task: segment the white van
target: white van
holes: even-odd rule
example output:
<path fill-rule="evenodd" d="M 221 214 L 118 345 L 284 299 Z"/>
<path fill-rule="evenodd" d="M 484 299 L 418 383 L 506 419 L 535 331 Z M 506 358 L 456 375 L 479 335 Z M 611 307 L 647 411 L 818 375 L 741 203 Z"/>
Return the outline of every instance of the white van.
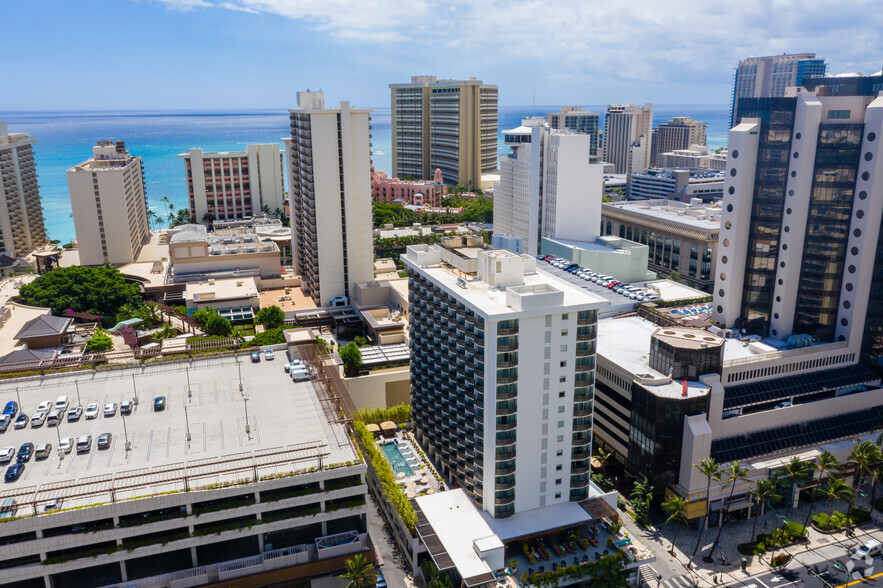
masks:
<path fill-rule="evenodd" d="M 883 551 L 883 545 L 879 540 L 872 539 L 865 542 L 864 544 L 857 548 L 853 555 L 854 559 L 871 558 L 880 556 Z"/>
<path fill-rule="evenodd" d="M 309 376 L 307 371 L 304 369 L 291 368 L 290 374 L 293 381 L 297 382 L 302 381 L 309 380 Z"/>

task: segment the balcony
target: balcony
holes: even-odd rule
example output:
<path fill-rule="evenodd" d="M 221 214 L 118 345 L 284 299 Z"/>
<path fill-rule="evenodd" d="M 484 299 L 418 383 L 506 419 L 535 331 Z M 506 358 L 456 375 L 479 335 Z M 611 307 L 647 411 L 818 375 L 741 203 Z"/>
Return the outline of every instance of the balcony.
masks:
<path fill-rule="evenodd" d="M 506 328 L 502 328 L 498 326 L 497 331 L 497 336 L 506 336 L 518 334 L 520 328 L 516 325 L 517 326 Z"/>
<path fill-rule="evenodd" d="M 512 437 L 496 438 L 496 442 L 495 445 L 498 447 L 513 445 L 516 443 L 516 437 L 513 435 Z"/>
<path fill-rule="evenodd" d="M 518 350 L 518 346 L 517 342 L 513 344 L 503 345 L 498 345 L 497 350 L 499 352 L 507 352 L 514 351 Z"/>
<path fill-rule="evenodd" d="M 515 431 L 517 424 L 515 421 L 508 423 L 496 423 L 496 430 L 499 432 Z M 589 424 L 588 427 L 591 428 L 591 424 Z"/>
<path fill-rule="evenodd" d="M 509 416 L 515 414 L 517 411 L 517 406 L 510 406 L 502 408 L 498 406 L 496 409 L 496 415 L 501 416 Z"/>
<path fill-rule="evenodd" d="M 577 432 L 590 431 L 592 428 L 592 422 L 580 424 L 574 423 L 572 431 Z"/>
<path fill-rule="evenodd" d="M 516 375 L 512 375 L 504 377 L 497 377 L 497 384 L 501 385 L 514 383 L 518 381 L 518 377 L 516 373 Z"/>
<path fill-rule="evenodd" d="M 508 490 L 514 488 L 515 484 L 514 476 L 511 481 L 500 483 L 495 483 L 495 490 Z"/>

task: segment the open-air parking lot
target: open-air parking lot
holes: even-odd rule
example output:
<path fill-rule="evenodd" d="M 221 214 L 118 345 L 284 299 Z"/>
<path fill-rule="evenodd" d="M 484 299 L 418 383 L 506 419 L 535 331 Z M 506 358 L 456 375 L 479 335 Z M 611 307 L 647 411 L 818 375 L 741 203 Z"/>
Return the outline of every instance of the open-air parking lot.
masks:
<path fill-rule="evenodd" d="M 282 448 L 312 443 L 322 444 L 325 464 L 356 459 L 343 426 L 330 422 L 309 381 L 295 383 L 283 369 L 286 359 L 285 351 L 276 351 L 277 360 L 252 363 L 247 353 L 222 358 L 196 359 L 191 362 L 164 363 L 97 372 L 87 371 L 0 382 L 0 404 L 20 400 L 20 410 L 31 416 L 40 403 L 66 395 L 71 407 L 98 404 L 98 416 L 87 419 L 85 414 L 73 423 L 65 416 L 58 426 L 43 425 L 17 429 L 11 424 L 0 436 L 0 447 L 13 446 L 17 452 L 24 443 L 52 443 L 52 450 L 42 459 L 31 456 L 19 478 L 0 485 L 0 492 L 67 482 L 88 483 L 97 477 L 122 476 L 131 472 L 149 475 L 178 466 L 205 472 L 199 485 L 234 480 L 238 473 L 223 472 L 218 463 L 248 461 L 255 455 L 285 455 Z M 283 459 L 264 458 L 258 476 L 317 465 L 309 462 L 285 463 Z M 174 489 L 181 483 L 159 475 L 155 491 Z M 77 439 L 88 434 L 92 436 L 90 449 L 78 453 Z M 58 452 L 59 440 L 73 438 L 74 447 L 68 453 Z M 108 448 L 98 449 L 99 435 L 111 433 Z M 120 403 L 133 402 L 131 415 L 120 414 Z M 105 404 L 116 403 L 114 414 L 105 414 Z M 144 489 L 127 491 L 129 495 L 145 495 Z M 164 408 L 155 407 L 156 398 L 164 398 Z M 83 502 L 106 500 L 98 496 Z M 220 470 L 216 476 L 211 475 L 212 467 Z"/>

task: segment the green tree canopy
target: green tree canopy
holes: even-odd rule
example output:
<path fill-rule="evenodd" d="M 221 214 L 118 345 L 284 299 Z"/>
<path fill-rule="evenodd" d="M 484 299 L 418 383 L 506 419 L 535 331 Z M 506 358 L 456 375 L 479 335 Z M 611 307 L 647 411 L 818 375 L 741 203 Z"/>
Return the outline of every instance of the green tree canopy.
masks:
<path fill-rule="evenodd" d="M 358 370 L 362 363 L 362 357 L 360 348 L 353 341 L 342 348 L 339 353 L 340 357 L 344 364 L 346 374 L 350 377 L 356 376 L 358 374 Z"/>
<path fill-rule="evenodd" d="M 376 585 L 377 579 L 373 564 L 360 554 L 357 554 L 346 560 L 344 566 L 346 572 L 339 577 L 350 580 L 348 584 L 348 588 L 367 588 Z"/>
<path fill-rule="evenodd" d="M 277 306 L 273 305 L 267 307 L 261 308 L 255 317 L 254 322 L 257 324 L 262 324 L 268 329 L 274 329 L 283 326 L 285 321 L 285 315 L 283 310 Z"/>
<path fill-rule="evenodd" d="M 85 351 L 91 353 L 106 351 L 113 348 L 113 342 L 110 336 L 104 331 L 100 329 L 96 329 L 96 330 L 87 342 L 86 341 Z"/>
<path fill-rule="evenodd" d="M 101 315 L 103 324 L 112 326 L 121 307 L 128 305 L 139 306 L 141 302 L 140 291 L 137 285 L 126 282 L 122 274 L 116 269 L 109 266 L 95 267 L 73 266 L 64 268 L 57 268 L 39 277 L 31 283 L 20 287 L 19 298 L 23 304 L 32 306 L 49 307 L 54 315 L 62 316 L 69 308 L 74 311 Z"/>
<path fill-rule="evenodd" d="M 217 310 L 211 307 L 195 311 L 192 317 L 208 335 L 212 335 L 225 337 L 231 335 L 233 331 L 233 327 L 229 320 L 219 314 Z"/>
<path fill-rule="evenodd" d="M 590 566 L 588 575 L 590 580 L 589 584 L 594 588 L 625 588 L 627 584 L 625 577 L 622 573 L 623 565 L 621 558 L 615 555 L 602 557 L 594 565 Z"/>

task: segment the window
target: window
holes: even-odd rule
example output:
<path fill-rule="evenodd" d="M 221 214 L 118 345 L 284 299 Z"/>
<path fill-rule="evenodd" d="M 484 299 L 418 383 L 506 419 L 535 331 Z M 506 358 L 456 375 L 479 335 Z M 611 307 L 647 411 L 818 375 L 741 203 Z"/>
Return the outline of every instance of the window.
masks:
<path fill-rule="evenodd" d="M 566 376 L 560 376 L 559 379 L 559 383 L 564 383 L 566 380 Z"/>
<path fill-rule="evenodd" d="M 566 352 L 567 350 L 567 345 L 565 344 L 563 345 L 561 345 L 561 350 L 562 352 Z"/>
<path fill-rule="evenodd" d="M 561 498 L 561 494 L 562 493 L 558 492 L 554 494 L 556 499 L 560 499 Z"/>
<path fill-rule="evenodd" d="M 568 314 L 564 313 L 566 314 L 562 314 L 562 320 L 568 320 Z"/>
<path fill-rule="evenodd" d="M 563 428 L 564 426 L 564 421 L 558 421 L 557 423 L 557 427 L 559 428 Z"/>
<path fill-rule="evenodd" d="M 556 456 L 559 457 L 563 456 L 563 450 L 560 450 L 560 449 L 556 451 Z"/>
<path fill-rule="evenodd" d="M 564 391 L 560 391 L 559 394 L 559 398 L 564 398 L 566 394 Z"/>
<path fill-rule="evenodd" d="M 562 360 L 560 363 L 560 367 L 566 367 L 566 360 Z"/>
<path fill-rule="evenodd" d="M 568 334 L 568 330 L 566 329 L 562 329 L 561 332 L 561 336 L 567 336 Z"/>
<path fill-rule="evenodd" d="M 563 413 L 565 411 L 565 407 L 563 406 L 559 406 L 558 408 L 558 412 L 561 413 Z"/>
<path fill-rule="evenodd" d="M 561 485 L 562 481 L 562 479 L 556 479 L 555 482 L 556 485 Z"/>
<path fill-rule="evenodd" d="M 556 471 L 560 471 L 562 470 L 562 466 L 563 465 L 559 464 L 555 466 Z"/>
<path fill-rule="evenodd" d="M 851 110 L 832 110 L 834 109 L 828 111 L 828 119 L 846 119 L 850 118 L 851 114 Z"/>
<path fill-rule="evenodd" d="M 559 435 L 558 437 L 557 435 L 557 442 L 563 442 L 564 438 L 563 435 Z"/>

